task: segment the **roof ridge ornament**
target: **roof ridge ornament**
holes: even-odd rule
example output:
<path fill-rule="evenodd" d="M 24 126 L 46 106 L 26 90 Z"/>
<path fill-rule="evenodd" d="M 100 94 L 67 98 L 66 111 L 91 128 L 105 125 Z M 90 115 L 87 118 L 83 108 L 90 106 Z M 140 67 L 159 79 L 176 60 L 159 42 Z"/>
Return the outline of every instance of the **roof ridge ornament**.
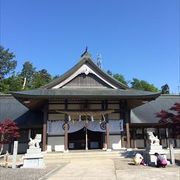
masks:
<path fill-rule="evenodd" d="M 87 45 L 84 51 L 81 55 L 81 57 L 87 56 L 90 57 L 91 56 L 88 52 L 88 47 Z"/>
<path fill-rule="evenodd" d="M 97 59 L 97 66 L 100 68 L 102 68 L 102 58 L 101 54 L 98 54 Z"/>

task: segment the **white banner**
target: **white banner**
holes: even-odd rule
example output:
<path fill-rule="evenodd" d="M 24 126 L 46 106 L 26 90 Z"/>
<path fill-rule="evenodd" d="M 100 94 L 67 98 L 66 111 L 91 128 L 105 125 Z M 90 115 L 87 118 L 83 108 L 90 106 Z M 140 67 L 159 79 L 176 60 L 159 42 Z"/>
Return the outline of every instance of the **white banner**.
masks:
<path fill-rule="evenodd" d="M 110 133 L 118 133 L 122 131 L 123 131 L 123 120 L 122 119 L 120 120 L 111 120 L 109 121 Z"/>
<path fill-rule="evenodd" d="M 101 132 L 105 132 L 106 130 L 106 124 L 103 120 L 103 122 L 97 121 L 88 121 L 87 125 L 86 123 L 85 125 L 85 121 L 69 121 L 68 124 L 68 133 L 72 133 L 80 130 L 86 126 L 87 129 L 91 131 Z M 62 120 L 53 121 L 55 120 L 51 121 L 48 121 L 47 124 L 47 133 L 50 135 L 63 135 L 64 133 L 64 126 L 65 122 Z M 118 134 L 122 131 L 123 131 L 123 120 L 109 120 L 109 131 L 111 134 L 115 133 L 119 133 Z"/>
<path fill-rule="evenodd" d="M 95 121 L 89 121 L 87 124 L 87 129 L 91 131 L 105 132 L 106 128 L 106 123 L 105 122 Z"/>

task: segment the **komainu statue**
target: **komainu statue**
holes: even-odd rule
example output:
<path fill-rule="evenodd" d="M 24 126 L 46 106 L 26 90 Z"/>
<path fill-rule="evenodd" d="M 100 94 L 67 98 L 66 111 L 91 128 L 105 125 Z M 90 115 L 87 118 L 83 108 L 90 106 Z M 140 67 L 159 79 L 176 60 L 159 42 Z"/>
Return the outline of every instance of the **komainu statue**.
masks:
<path fill-rule="evenodd" d="M 30 138 L 30 142 L 28 144 L 30 149 L 35 148 L 40 148 L 39 144 L 41 141 L 41 134 L 37 134 L 34 139 Z"/>
<path fill-rule="evenodd" d="M 147 132 L 148 136 L 148 139 L 150 143 L 150 145 L 160 145 L 160 142 L 157 136 L 155 136 L 153 132 L 149 131 Z"/>

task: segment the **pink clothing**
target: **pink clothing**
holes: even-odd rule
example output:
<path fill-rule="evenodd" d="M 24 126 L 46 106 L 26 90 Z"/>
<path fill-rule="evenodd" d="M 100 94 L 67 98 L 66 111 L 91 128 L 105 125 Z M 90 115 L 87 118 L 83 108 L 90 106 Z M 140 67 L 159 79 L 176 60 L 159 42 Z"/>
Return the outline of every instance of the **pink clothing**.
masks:
<path fill-rule="evenodd" d="M 167 161 L 165 157 L 161 155 L 158 155 L 157 158 L 157 167 L 165 167 L 167 165 Z"/>

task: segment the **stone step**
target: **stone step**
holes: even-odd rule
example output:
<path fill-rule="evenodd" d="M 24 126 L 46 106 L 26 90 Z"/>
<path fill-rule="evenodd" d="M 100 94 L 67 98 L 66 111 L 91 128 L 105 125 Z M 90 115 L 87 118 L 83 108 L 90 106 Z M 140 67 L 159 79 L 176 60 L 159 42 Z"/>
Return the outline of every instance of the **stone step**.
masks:
<path fill-rule="evenodd" d="M 109 151 L 111 152 L 103 151 L 80 151 L 76 152 L 68 151 L 70 152 L 63 153 L 59 152 L 58 154 L 58 152 L 52 153 L 48 153 L 44 154 L 44 159 L 46 160 L 63 159 L 70 159 L 87 158 L 120 158 L 124 157 L 122 155 L 123 151 Z"/>

